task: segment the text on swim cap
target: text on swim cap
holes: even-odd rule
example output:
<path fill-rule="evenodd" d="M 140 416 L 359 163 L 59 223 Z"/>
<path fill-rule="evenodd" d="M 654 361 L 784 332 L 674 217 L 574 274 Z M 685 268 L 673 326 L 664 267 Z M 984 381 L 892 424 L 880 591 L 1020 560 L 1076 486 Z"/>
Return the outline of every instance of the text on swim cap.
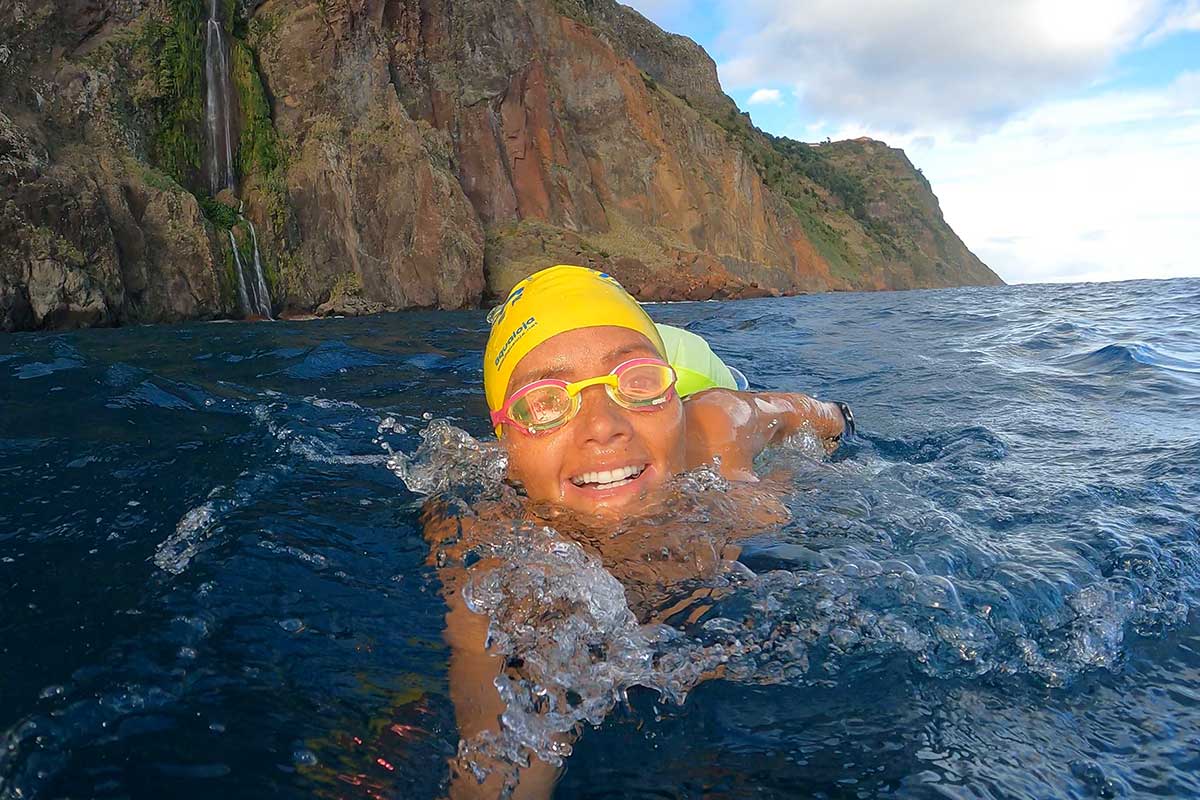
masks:
<path fill-rule="evenodd" d="M 512 332 L 496 357 L 494 361 L 494 365 L 497 369 L 508 353 L 512 345 L 529 330 L 537 324 L 535 317 L 530 317 Z"/>

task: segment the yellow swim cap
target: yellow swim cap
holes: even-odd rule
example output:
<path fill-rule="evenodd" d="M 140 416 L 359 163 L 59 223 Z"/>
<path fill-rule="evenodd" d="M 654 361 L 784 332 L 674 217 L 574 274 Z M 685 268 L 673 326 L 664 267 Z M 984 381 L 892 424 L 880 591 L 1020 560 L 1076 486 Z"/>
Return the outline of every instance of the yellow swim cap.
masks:
<path fill-rule="evenodd" d="M 653 322 L 634 298 L 610 275 L 579 266 L 557 265 L 537 272 L 514 286 L 505 302 L 491 311 L 487 317 L 492 325 L 484 356 L 484 387 L 489 410 L 496 411 L 502 407 L 510 378 L 520 360 L 538 345 L 561 333 L 589 327 L 612 326 L 627 328 L 643 334 L 661 354 L 665 353 L 663 342 Z"/>

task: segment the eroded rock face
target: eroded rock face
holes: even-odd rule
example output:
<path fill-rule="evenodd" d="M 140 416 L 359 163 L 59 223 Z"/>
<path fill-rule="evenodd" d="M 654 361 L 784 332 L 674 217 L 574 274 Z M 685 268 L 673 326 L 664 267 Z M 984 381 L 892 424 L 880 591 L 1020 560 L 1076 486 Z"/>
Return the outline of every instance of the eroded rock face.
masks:
<path fill-rule="evenodd" d="M 457 308 L 478 304 L 483 288 L 483 233 L 478 218 L 449 167 L 448 142 L 428 125 L 412 120 L 398 99 L 380 36 L 383 4 L 329 3 L 326 8 L 303 0 L 268 0 L 257 12 L 274 20 L 276 34 L 264 38 L 259 54 L 263 77 L 275 99 L 275 121 L 278 131 L 296 152 L 286 177 L 289 200 L 298 224 L 298 255 L 309 278 L 287 301 L 297 307 L 311 309 L 328 300 L 335 285 L 349 275 L 360 283 L 366 309 L 395 309 L 415 306 Z"/>
<path fill-rule="evenodd" d="M 879 143 L 840 143 L 811 150 L 762 135 L 721 90 L 712 60 L 692 40 L 664 32 L 615 0 L 253 0 L 239 3 L 240 90 L 262 78 L 258 99 L 241 94 L 239 125 L 264 125 L 277 154 L 246 168 L 235 195 L 205 206 L 164 172 L 187 184 L 199 167 L 156 168 L 164 144 L 161 120 L 164 86 L 154 80 L 155 56 L 130 43 L 154 26 L 170 23 L 174 0 L 16 0 L 0 11 L 0 183 L 0 329 L 164 321 L 237 314 L 228 221 L 239 212 L 255 224 L 277 311 L 362 314 L 411 307 L 467 307 L 491 300 L 533 271 L 558 262 L 607 269 L 643 299 L 711 299 L 852 288 L 899 288 L 999 281 L 946 226 L 929 187 L 901 154 Z M 249 228 L 240 222 L 233 238 L 245 248 Z M 197 137 L 195 118 L 181 135 Z"/>
<path fill-rule="evenodd" d="M 7 244 L 0 259 L 0 295 L 12 298 L 7 304 L 0 299 L 0 327 L 8 330 L 32 328 L 67 328 L 145 322 L 169 322 L 227 314 L 233 311 L 222 300 L 214 249 L 195 198 L 176 187 L 175 191 L 152 188 L 135 174 L 109 171 L 99 164 L 88 170 L 59 165 L 24 185 L 5 203 L 0 238 Z"/>
<path fill-rule="evenodd" d="M 766 188 L 742 151 L 729 145 L 723 130 L 642 72 L 634 61 L 613 48 L 624 38 L 636 40 L 644 64 L 661 66 L 677 82 L 695 79 L 695 95 L 715 107 L 722 102 L 713 64 L 699 48 L 680 37 L 653 36 L 645 19 L 628 17 L 614 4 L 597 4 L 608 16 L 583 22 L 560 13 L 561 7 L 546 0 L 479 0 L 466 4 L 437 0 L 400 0 L 385 18 L 385 35 L 394 37 L 390 59 L 410 111 L 451 134 L 461 185 L 497 244 L 486 253 L 490 294 L 501 293 L 534 268 L 556 260 L 597 262 L 615 273 L 662 273 L 657 285 L 668 287 L 682 264 L 707 263 L 692 282 L 711 283 L 713 273 L 728 279 L 730 295 L 757 284 L 783 291 L 837 287 L 790 212 Z M 542 232 L 547 224 L 580 246 L 547 252 Z M 662 43 L 675 46 L 665 54 L 654 50 Z M 679 297 L 691 292 L 681 283 Z"/>
<path fill-rule="evenodd" d="M 121 30 L 143 10 L 135 0 L 118 3 L 66 0 L 62 2 L 17 2 L 0 21 L 11 51 L 0 69 L 3 73 L 0 115 L 0 329 L 65 328 L 145 322 L 162 322 L 225 315 L 233 311 L 223 297 L 219 254 L 195 197 L 135 158 L 130 145 L 137 133 L 117 126 L 109 115 L 114 75 L 69 60 L 68 53 L 85 58 L 97 37 Z"/>
<path fill-rule="evenodd" d="M 966 247 L 945 222 L 937 199 L 924 175 L 913 166 L 902 150 L 871 139 L 861 138 L 818 145 L 825 157 L 864 188 L 862 211 L 866 225 L 877 234 L 877 242 L 884 245 L 876 256 L 865 264 L 859 279 L 864 288 L 881 289 L 931 288 L 970 285 L 1002 285 L 1002 281 Z"/>

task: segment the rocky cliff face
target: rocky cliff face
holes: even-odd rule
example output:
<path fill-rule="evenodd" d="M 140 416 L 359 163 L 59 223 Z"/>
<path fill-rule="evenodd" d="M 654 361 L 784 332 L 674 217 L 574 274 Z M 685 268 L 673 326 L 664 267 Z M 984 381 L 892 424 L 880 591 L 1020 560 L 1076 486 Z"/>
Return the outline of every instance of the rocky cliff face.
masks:
<path fill-rule="evenodd" d="M 462 307 L 488 301 L 540 266 L 566 261 L 607 269 L 644 299 L 731 297 L 834 289 L 895 288 L 1000 282 L 945 225 L 929 186 L 901 153 L 869 140 L 812 146 L 762 135 L 721 91 L 712 60 L 690 40 L 661 31 L 635 12 L 608 0 L 221 0 L 221 23 L 230 35 L 238 178 L 236 197 L 209 198 L 203 176 L 205 81 L 201 32 L 207 12 L 200 0 L 12 0 L 0 12 L 0 324 L 5 330 L 159 321 L 237 315 L 235 256 L 258 242 L 276 312 L 357 313 L 408 307 Z"/>
<path fill-rule="evenodd" d="M 118 125 L 110 110 L 120 73 L 89 68 L 89 44 L 106 31 L 121 29 L 141 12 L 136 5 L 113 10 L 97 3 L 29 4 L 17 0 L 0 8 L 0 330 L 101 325 L 143 320 L 175 320 L 227 314 L 234 310 L 222 300 L 214 261 L 220 257 L 195 197 L 136 158 L 137 146 L 128 127 Z"/>

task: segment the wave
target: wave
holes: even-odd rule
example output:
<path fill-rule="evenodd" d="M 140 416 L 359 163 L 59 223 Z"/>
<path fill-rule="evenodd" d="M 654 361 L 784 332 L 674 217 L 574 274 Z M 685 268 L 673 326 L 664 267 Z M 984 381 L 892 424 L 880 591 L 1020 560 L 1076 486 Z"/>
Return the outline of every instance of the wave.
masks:
<path fill-rule="evenodd" d="M 1113 343 L 1085 353 L 1071 355 L 1063 358 L 1060 362 L 1077 370 L 1105 374 L 1117 374 L 1146 367 L 1150 367 L 1175 372 L 1200 374 L 1200 355 L 1190 358 L 1174 354 L 1148 344 L 1134 342 L 1132 343 Z"/>

